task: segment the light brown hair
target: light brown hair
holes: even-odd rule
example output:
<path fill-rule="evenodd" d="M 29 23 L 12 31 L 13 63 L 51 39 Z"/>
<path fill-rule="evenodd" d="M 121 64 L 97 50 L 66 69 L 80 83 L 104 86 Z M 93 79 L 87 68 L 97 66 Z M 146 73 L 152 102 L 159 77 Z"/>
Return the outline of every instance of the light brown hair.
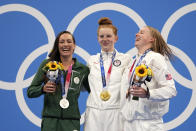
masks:
<path fill-rule="evenodd" d="M 167 56 L 170 60 L 173 58 L 173 53 L 171 49 L 167 44 L 163 38 L 158 30 L 150 26 L 147 26 L 147 27 L 150 31 L 151 34 L 154 39 L 154 41 L 152 45 L 152 50 L 163 55 L 163 56 Z"/>

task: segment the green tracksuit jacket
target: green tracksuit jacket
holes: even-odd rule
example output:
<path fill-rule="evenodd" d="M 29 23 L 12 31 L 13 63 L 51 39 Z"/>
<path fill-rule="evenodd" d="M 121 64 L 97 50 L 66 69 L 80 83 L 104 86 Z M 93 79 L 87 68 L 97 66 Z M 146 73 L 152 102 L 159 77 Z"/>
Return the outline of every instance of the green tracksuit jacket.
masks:
<path fill-rule="evenodd" d="M 90 90 L 88 82 L 88 77 L 89 71 L 88 67 L 78 62 L 77 59 L 73 58 L 75 62 L 73 66 L 72 67 L 72 71 L 70 85 L 68 92 L 67 98 L 69 102 L 69 107 L 65 109 L 61 108 L 59 104 L 59 103 L 62 98 L 62 88 L 60 80 L 58 81 L 56 92 L 52 94 L 50 93 L 44 93 L 42 87 L 43 89 L 44 84 L 46 81 L 46 72 L 42 69 L 46 64 L 48 61 L 47 59 L 42 62 L 30 86 L 27 91 L 27 94 L 29 98 L 39 97 L 40 95 L 44 94 L 44 105 L 42 113 L 42 121 L 41 130 L 44 131 L 67 131 L 80 130 L 80 113 L 78 105 L 78 100 L 80 93 L 80 89 L 84 88 L 89 92 L 91 91 Z M 63 71 L 64 79 L 65 80 L 67 73 L 67 71 Z"/>

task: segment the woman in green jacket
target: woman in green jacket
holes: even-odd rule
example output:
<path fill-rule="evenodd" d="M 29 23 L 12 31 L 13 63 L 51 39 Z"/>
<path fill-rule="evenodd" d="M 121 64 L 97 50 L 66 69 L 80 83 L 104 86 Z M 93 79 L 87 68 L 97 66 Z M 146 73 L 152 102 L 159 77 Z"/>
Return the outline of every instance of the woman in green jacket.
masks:
<path fill-rule="evenodd" d="M 41 64 L 30 86 L 27 91 L 28 97 L 31 98 L 38 97 L 44 94 L 44 105 L 42 113 L 42 118 L 41 131 L 67 131 L 80 130 L 80 114 L 78 104 L 78 100 L 81 88 L 85 88 L 89 93 L 90 91 L 88 83 L 88 79 L 89 69 L 84 65 L 78 62 L 77 59 L 72 57 L 74 50 L 76 46 L 74 36 L 70 32 L 66 31 L 62 31 L 57 35 L 52 52 L 49 55 L 49 59 L 45 59 Z"/>

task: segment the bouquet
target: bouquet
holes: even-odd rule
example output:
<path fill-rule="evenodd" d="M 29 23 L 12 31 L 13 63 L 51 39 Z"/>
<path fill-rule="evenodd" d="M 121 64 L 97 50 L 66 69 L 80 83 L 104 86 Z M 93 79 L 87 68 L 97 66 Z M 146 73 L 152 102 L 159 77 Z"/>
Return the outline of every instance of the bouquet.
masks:
<path fill-rule="evenodd" d="M 62 63 L 55 61 L 49 61 L 43 68 L 43 69 L 46 73 L 46 75 L 50 82 L 52 82 L 56 83 L 60 73 L 60 70 L 63 70 L 63 66 Z"/>
<path fill-rule="evenodd" d="M 153 73 L 152 72 L 151 68 L 145 65 L 146 64 L 142 64 L 140 65 L 135 68 L 135 72 L 133 80 L 133 85 L 135 85 L 141 87 L 141 83 L 142 84 L 146 81 L 150 82 L 152 78 Z M 132 96 L 134 97 L 131 99 L 136 100 L 137 100 L 140 98 L 136 96 Z"/>

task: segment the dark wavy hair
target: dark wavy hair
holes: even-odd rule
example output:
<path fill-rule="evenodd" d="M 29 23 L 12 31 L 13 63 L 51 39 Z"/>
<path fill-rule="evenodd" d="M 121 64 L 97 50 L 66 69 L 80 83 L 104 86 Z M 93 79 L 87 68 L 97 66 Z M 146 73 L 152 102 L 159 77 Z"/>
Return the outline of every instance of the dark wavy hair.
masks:
<path fill-rule="evenodd" d="M 62 61 L 60 59 L 60 55 L 58 46 L 59 42 L 59 39 L 62 34 L 70 34 L 72 37 L 74 44 L 76 44 L 75 41 L 75 39 L 73 35 L 71 35 L 73 34 L 68 31 L 63 31 L 59 33 L 56 37 L 53 48 L 49 55 L 49 60 L 52 61 Z"/>

